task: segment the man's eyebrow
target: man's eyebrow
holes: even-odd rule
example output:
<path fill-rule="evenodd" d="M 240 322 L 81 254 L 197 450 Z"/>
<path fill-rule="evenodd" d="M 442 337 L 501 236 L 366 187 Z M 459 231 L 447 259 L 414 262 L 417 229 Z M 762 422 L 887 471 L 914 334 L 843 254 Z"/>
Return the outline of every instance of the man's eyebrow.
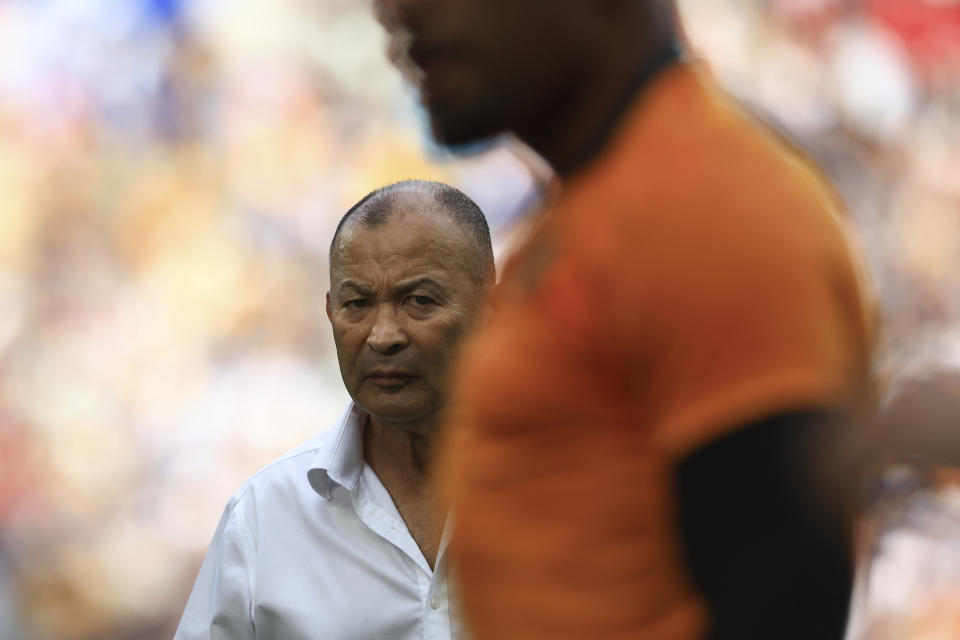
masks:
<path fill-rule="evenodd" d="M 428 276 L 416 278 L 398 283 L 396 290 L 397 293 L 403 295 L 422 287 L 434 290 L 438 293 L 445 293 L 445 288 L 436 281 Z"/>
<path fill-rule="evenodd" d="M 344 280 L 338 288 L 338 293 L 343 293 L 345 290 L 350 289 L 363 296 L 373 296 L 375 292 L 373 288 L 356 282 L 351 280 Z"/>

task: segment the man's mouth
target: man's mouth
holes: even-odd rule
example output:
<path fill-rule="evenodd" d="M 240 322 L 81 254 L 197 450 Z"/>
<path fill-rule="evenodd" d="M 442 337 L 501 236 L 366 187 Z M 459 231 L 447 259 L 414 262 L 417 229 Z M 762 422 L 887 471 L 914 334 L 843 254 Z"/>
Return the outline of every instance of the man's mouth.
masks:
<path fill-rule="evenodd" d="M 415 377 L 414 375 L 406 371 L 395 369 L 378 369 L 368 372 L 366 378 L 375 384 L 386 387 L 402 385 Z"/>

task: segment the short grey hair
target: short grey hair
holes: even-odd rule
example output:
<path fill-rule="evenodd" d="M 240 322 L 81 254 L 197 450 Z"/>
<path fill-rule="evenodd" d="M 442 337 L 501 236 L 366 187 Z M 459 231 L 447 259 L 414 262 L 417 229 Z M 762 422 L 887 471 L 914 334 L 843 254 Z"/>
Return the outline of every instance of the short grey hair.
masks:
<path fill-rule="evenodd" d="M 405 192 L 416 192 L 432 195 L 439 209 L 457 223 L 474 245 L 478 280 L 484 291 L 494 284 L 496 275 L 490 231 L 486 218 L 479 206 L 468 196 L 457 188 L 440 182 L 421 180 L 405 180 L 390 184 L 370 192 L 350 208 L 340 220 L 330 243 L 330 267 L 332 271 L 334 256 L 341 233 L 347 222 L 354 219 L 365 228 L 372 229 L 384 224 L 395 209 L 398 194 Z"/>

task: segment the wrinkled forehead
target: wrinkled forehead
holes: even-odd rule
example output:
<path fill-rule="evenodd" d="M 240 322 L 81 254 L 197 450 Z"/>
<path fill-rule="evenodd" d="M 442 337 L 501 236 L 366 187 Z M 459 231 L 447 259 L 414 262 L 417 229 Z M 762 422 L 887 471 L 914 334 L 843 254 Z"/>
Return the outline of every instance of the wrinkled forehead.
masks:
<path fill-rule="evenodd" d="M 363 221 L 362 212 L 345 224 L 331 258 L 331 279 L 349 274 L 353 277 L 361 277 L 368 271 L 371 276 L 384 269 L 407 272 L 419 269 L 459 270 L 468 264 L 474 250 L 463 229 L 428 196 L 428 198 L 406 198 L 396 203 L 382 221 L 370 226 Z"/>

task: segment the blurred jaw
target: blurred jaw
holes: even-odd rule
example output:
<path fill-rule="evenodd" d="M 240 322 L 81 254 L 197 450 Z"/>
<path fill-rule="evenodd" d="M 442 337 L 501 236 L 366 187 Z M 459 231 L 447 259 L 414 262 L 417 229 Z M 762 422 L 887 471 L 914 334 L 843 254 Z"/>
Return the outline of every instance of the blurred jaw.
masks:
<path fill-rule="evenodd" d="M 575 0 L 563 0 L 564 8 L 559 10 L 554 0 L 377 0 L 378 16 L 391 37 L 395 61 L 420 88 L 423 102 L 430 114 L 435 137 L 443 144 L 456 146 L 488 138 L 508 130 L 516 130 L 534 125 L 543 112 L 543 108 L 568 80 L 577 60 L 578 20 L 580 3 Z"/>

